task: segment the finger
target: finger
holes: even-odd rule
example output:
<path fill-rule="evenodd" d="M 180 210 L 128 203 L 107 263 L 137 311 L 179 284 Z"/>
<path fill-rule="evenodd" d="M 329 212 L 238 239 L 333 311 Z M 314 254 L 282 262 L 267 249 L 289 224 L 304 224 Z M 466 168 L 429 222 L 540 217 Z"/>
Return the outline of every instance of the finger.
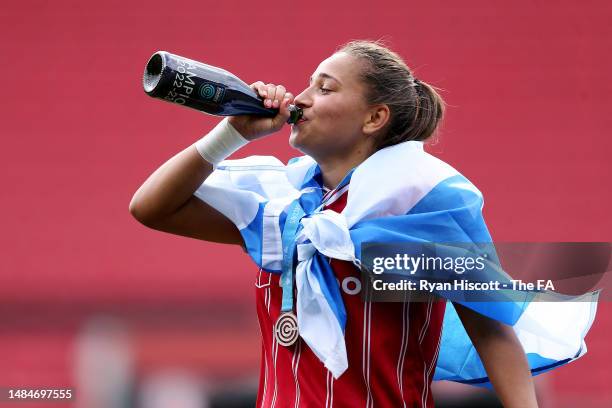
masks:
<path fill-rule="evenodd" d="M 271 108 L 275 97 L 276 86 L 273 84 L 271 84 L 270 83 L 266 85 L 267 91 L 267 95 L 265 100 L 264 103 L 266 107 Z"/>
<path fill-rule="evenodd" d="M 250 85 L 251 89 L 252 89 L 257 92 L 258 95 L 264 98 L 265 98 L 267 94 L 265 91 L 267 89 L 265 85 L 262 81 L 256 81 Z"/>
<path fill-rule="evenodd" d="M 294 101 L 294 97 L 290 92 L 286 92 L 282 100 L 279 105 L 279 114 L 273 118 L 273 126 L 279 129 L 285 124 L 290 115 L 289 108 L 288 110 L 289 105 Z"/>
<path fill-rule="evenodd" d="M 280 103 L 280 111 L 281 113 L 289 115 L 288 108 L 290 104 L 292 104 L 295 98 L 293 94 L 289 92 L 286 92 L 281 102 Z"/>
<path fill-rule="evenodd" d="M 275 108 L 279 108 L 281 104 L 286 93 L 286 90 L 284 86 L 280 85 L 279 84 L 276 88 L 274 98 L 270 98 L 272 99 L 272 107 Z"/>

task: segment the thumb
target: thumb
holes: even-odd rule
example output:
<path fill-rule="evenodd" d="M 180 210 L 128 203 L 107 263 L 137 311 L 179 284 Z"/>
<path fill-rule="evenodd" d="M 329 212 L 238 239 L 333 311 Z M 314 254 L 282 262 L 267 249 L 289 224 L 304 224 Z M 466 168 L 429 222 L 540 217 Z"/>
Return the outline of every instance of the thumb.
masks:
<path fill-rule="evenodd" d="M 288 110 L 289 105 L 293 102 L 294 98 L 291 93 L 286 93 L 283 99 L 280 104 L 279 109 L 279 113 L 273 118 L 274 126 L 280 128 L 284 124 L 285 124 L 290 115 L 289 108 Z"/>

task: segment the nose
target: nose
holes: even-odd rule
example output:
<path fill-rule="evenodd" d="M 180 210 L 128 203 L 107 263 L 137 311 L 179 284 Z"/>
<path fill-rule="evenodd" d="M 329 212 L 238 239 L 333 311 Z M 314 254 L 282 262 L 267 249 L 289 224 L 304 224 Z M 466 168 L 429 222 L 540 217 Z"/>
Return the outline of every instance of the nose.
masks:
<path fill-rule="evenodd" d="M 298 95 L 294 98 L 294 104 L 299 107 L 303 109 L 304 108 L 310 107 L 312 104 L 312 98 L 310 97 L 309 92 L 308 92 L 310 88 L 306 88 Z"/>

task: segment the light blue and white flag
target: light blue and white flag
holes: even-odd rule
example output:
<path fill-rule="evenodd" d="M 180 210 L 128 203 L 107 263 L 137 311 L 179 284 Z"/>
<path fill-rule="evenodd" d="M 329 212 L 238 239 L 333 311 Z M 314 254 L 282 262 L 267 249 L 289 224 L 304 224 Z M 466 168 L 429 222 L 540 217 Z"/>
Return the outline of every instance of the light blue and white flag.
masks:
<path fill-rule="evenodd" d="M 454 168 L 424 151 L 422 142 L 410 141 L 379 150 L 347 175 L 343 183 L 349 186 L 347 204 L 341 213 L 321 209 L 322 189 L 319 183 L 320 169 L 312 158 L 305 156 L 294 159 L 285 165 L 274 157 L 258 156 L 222 162 L 194 194 L 228 217 L 240 230 L 247 251 L 256 264 L 268 272 L 281 273 L 283 253 L 282 233 L 285 227 L 288 208 L 296 199 L 306 215 L 301 220 L 295 239 L 298 263 L 296 271 L 298 329 L 301 337 L 337 379 L 348 367 L 344 335 L 346 315 L 338 283 L 326 257 L 348 261 L 361 265 L 361 244 L 371 242 L 433 242 L 488 243 L 491 238 L 482 216 L 483 199 L 480 191 Z M 467 302 L 462 304 L 484 315 L 512 326 L 522 344 L 534 375 L 576 359 L 586 352 L 585 337 L 595 317 L 597 293 L 587 293 L 580 299 L 568 298 L 566 302 Z M 452 305 L 448 303 L 444 319 L 441 347 L 434 379 L 444 379 L 479 385 L 490 385 L 484 368 Z"/>

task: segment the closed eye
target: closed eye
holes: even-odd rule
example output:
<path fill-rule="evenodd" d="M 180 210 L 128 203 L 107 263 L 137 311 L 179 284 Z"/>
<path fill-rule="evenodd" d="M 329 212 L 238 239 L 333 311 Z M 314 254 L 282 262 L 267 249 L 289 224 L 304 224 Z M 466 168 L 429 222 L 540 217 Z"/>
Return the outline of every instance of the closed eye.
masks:
<path fill-rule="evenodd" d="M 319 87 L 319 91 L 320 89 L 321 93 L 326 94 L 330 92 L 331 92 L 331 90 L 323 87 Z"/>

